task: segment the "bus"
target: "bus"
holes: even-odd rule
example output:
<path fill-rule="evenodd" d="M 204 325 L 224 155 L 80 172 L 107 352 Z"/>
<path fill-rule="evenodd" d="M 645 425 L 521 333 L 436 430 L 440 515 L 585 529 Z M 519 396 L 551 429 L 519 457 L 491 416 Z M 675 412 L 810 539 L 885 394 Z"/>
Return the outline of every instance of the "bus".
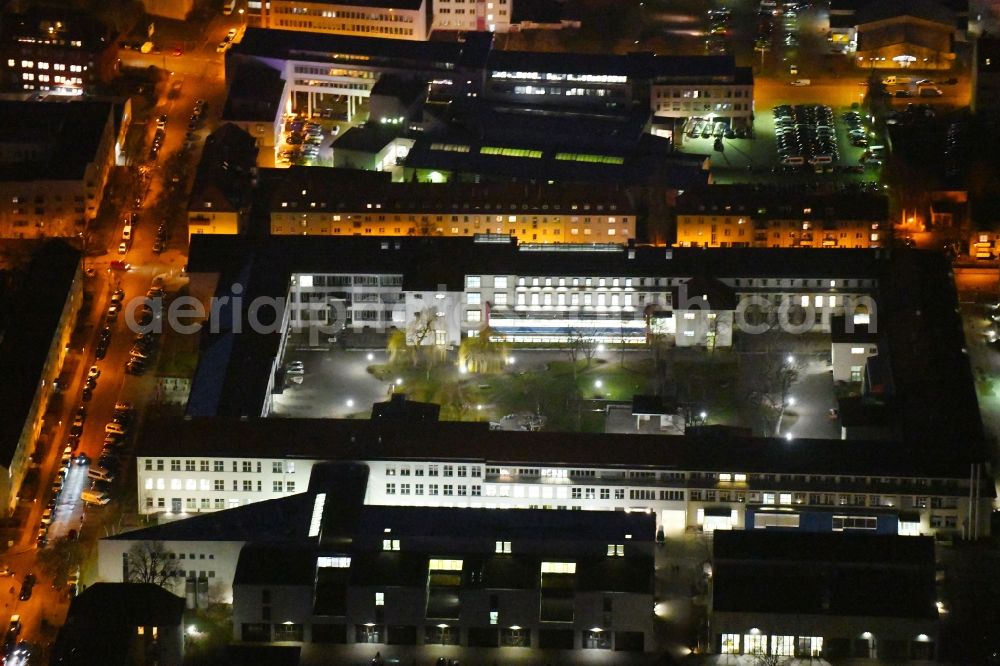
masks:
<path fill-rule="evenodd" d="M 236 0 L 225 0 L 223 8 L 223 15 L 228 16 L 232 15 L 235 9 Z"/>

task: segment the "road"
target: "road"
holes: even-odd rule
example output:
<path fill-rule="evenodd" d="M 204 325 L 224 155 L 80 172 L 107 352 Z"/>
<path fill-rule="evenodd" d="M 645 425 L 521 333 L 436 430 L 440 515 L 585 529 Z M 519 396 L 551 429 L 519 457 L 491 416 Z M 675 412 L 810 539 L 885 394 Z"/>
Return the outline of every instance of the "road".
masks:
<path fill-rule="evenodd" d="M 196 99 L 207 99 L 209 108 L 197 130 L 193 148 L 184 154 L 176 196 L 186 196 L 204 138 L 217 124 L 224 100 L 223 56 L 214 49 L 230 27 L 239 27 L 239 22 L 219 17 L 210 24 L 197 47 L 181 56 L 143 56 L 136 52 L 123 52 L 123 64 L 137 66 L 168 64 L 172 74 L 149 118 L 134 118 L 134 122 L 145 128 L 145 140 L 128 159 L 137 183 L 141 172 L 148 174 L 142 206 L 134 209 L 135 192 L 118 201 L 112 229 L 96 229 L 92 237 L 107 239 L 107 248 L 89 248 L 84 268 L 88 269 L 85 288 L 89 305 L 81 315 L 63 371 L 72 373 L 72 380 L 57 403 L 58 411 L 47 415 L 46 422 L 56 424 L 39 466 L 39 482 L 36 498 L 18 509 L 24 520 L 19 537 L 1 560 L 15 572 L 9 585 L 0 580 L 0 592 L 8 618 L 15 613 L 20 615 L 23 627 L 21 637 L 38 646 L 34 655 L 44 657 L 45 648 L 66 616 L 69 598 L 63 582 L 48 580 L 36 563 L 38 548 L 36 542 L 42 513 L 53 494 L 52 482 L 58 470 L 75 409 L 84 404 L 88 413 L 76 453 L 86 453 L 93 462 L 100 456 L 105 436 L 104 427 L 112 418 L 116 402 L 124 400 L 136 405 L 139 415 L 156 391 L 155 358 L 146 376 L 129 376 L 124 369 L 135 334 L 128 327 L 123 316 L 109 324 L 113 332 L 105 358 L 96 361 L 94 351 L 114 289 L 124 290 L 126 307 L 130 299 L 143 298 L 153 282 L 164 285 L 169 294 L 183 284 L 182 269 L 186 265 L 187 231 L 181 224 L 169 230 L 167 250 L 158 256 L 151 250 L 158 224 L 151 207 L 172 184 L 166 183 L 162 165 L 181 152 L 189 119 Z M 95 553 L 96 539 L 104 535 L 103 516 L 115 507 L 84 508 L 79 493 L 91 485 L 85 465 L 70 466 L 48 531 L 49 547 L 75 530 L 86 552 Z M 166 138 L 157 161 L 148 160 L 157 115 L 168 115 Z M 112 497 L 116 500 L 135 478 L 127 444 L 119 477 L 113 484 Z M 140 212 L 130 248 L 124 256 L 118 254 L 123 219 L 133 210 Z M 89 366 L 95 365 L 101 370 L 91 401 L 83 403 L 81 393 Z M 17 599 L 28 571 L 39 577 L 30 600 Z M 128 271 L 113 270 L 110 262 L 122 259 L 131 265 Z M 181 81 L 179 94 L 169 94 L 173 81 Z M 90 567 L 85 562 L 81 583 L 87 584 Z"/>

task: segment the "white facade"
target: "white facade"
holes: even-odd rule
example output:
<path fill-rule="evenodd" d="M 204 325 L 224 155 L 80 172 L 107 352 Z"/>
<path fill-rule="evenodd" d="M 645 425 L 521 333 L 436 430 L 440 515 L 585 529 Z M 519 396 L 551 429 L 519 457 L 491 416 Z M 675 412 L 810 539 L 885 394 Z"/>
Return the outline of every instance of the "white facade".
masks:
<path fill-rule="evenodd" d="M 277 498 L 306 491 L 314 460 L 288 460 L 283 458 L 251 459 L 191 457 L 181 458 L 139 457 L 137 461 L 138 477 L 138 502 L 140 513 L 167 513 L 182 515 L 232 508 L 264 500 Z"/>
<path fill-rule="evenodd" d="M 957 535 L 970 520 L 979 521 L 979 534 L 988 533 L 990 498 L 970 500 L 969 480 L 923 478 L 760 474 L 590 467 L 538 466 L 513 467 L 485 461 L 396 463 L 376 460 L 363 462 L 371 468 L 365 503 L 376 505 L 491 508 L 526 508 L 647 512 L 656 515 L 657 526 L 667 534 L 680 534 L 686 530 L 745 529 L 746 508 L 826 513 L 869 511 L 873 514 L 900 513 L 898 534 Z M 185 514 L 229 508 L 305 491 L 314 460 L 219 458 L 157 458 L 138 456 L 139 512 Z"/>
<path fill-rule="evenodd" d="M 876 343 L 868 342 L 833 342 L 831 354 L 834 381 L 858 383 L 862 381 L 864 376 L 864 370 L 867 359 L 878 354 L 878 347 Z"/>
<path fill-rule="evenodd" d="M 650 88 L 650 106 L 654 116 L 669 118 L 699 118 L 730 121 L 731 126 L 751 126 L 754 109 L 753 82 L 719 84 L 712 82 L 699 81 L 692 83 L 653 83 Z"/>
<path fill-rule="evenodd" d="M 397 6 L 401 3 L 387 2 L 381 7 L 366 3 L 353 4 L 349 2 L 303 2 L 299 0 L 272 0 L 263 4 L 261 16 L 263 27 L 275 29 L 409 40 L 425 40 L 429 37 L 428 11 L 427 4 L 431 0 L 422 0 L 414 6 Z"/>
<path fill-rule="evenodd" d="M 188 607 L 204 607 L 213 603 L 232 603 L 232 584 L 240 551 L 244 545 L 244 541 L 219 541 L 207 540 L 171 541 L 162 542 L 166 551 L 172 555 L 182 573 L 181 577 L 166 588 L 175 594 L 187 597 Z M 132 546 L 149 544 L 148 540 L 143 538 L 129 539 L 126 533 L 113 538 L 99 540 L 97 582 L 129 582 L 127 576 L 127 556 Z M 196 589 L 200 580 L 201 590 Z M 146 531 L 138 530 L 137 535 Z"/>
<path fill-rule="evenodd" d="M 433 18 L 432 28 L 436 30 L 508 32 L 514 0 L 435 0 L 432 4 Z"/>

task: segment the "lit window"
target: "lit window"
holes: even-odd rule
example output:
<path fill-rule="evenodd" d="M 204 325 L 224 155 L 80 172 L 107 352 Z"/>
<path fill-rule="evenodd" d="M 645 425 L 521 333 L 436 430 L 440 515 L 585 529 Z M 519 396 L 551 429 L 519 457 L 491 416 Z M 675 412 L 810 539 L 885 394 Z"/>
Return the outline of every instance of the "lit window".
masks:
<path fill-rule="evenodd" d="M 495 541 L 495 552 L 498 554 L 511 554 L 511 541 Z"/>
<path fill-rule="evenodd" d="M 471 292 L 467 294 L 467 304 L 472 305 L 479 305 L 481 302 L 481 292 Z"/>
<path fill-rule="evenodd" d="M 375 592 L 375 607 L 381 607 L 385 605 L 384 592 Z"/>
<path fill-rule="evenodd" d="M 851 353 L 854 354 L 864 354 L 865 352 L 865 348 L 863 347 L 852 347 L 851 349 Z"/>
<path fill-rule="evenodd" d="M 429 562 L 428 569 L 435 571 L 462 571 L 463 567 L 463 560 L 459 559 L 431 559 Z"/>
<path fill-rule="evenodd" d="M 724 482 L 730 482 L 732 479 L 732 475 L 728 473 L 720 473 L 719 476 L 719 481 Z"/>
<path fill-rule="evenodd" d="M 351 557 L 347 556 L 323 556 L 317 558 L 317 568 L 349 568 L 351 564 Z"/>
<path fill-rule="evenodd" d="M 400 551 L 400 541 L 397 539 L 383 539 L 383 543 L 382 548 L 383 551 Z"/>
<path fill-rule="evenodd" d="M 576 562 L 543 562 L 541 564 L 541 573 L 560 574 L 576 574 Z"/>
<path fill-rule="evenodd" d="M 466 317 L 468 322 L 480 322 L 482 317 L 480 310 L 467 310 Z"/>

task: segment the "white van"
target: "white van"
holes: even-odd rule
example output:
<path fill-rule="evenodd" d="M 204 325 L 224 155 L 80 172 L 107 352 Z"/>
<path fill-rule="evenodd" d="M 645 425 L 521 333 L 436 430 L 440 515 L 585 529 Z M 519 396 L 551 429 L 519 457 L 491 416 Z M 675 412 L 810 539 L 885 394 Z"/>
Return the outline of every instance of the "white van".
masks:
<path fill-rule="evenodd" d="M 814 165 L 824 165 L 833 163 L 832 156 L 828 155 L 818 155 L 813 157 L 809 160 L 809 164 Z"/>
<path fill-rule="evenodd" d="M 85 504 L 102 506 L 109 503 L 110 499 L 106 493 L 93 490 L 83 490 L 81 494 L 81 499 Z"/>
<path fill-rule="evenodd" d="M 882 81 L 883 85 L 889 86 L 898 85 L 907 85 L 913 82 L 912 77 L 900 76 L 891 75 L 886 77 Z"/>
<path fill-rule="evenodd" d="M 131 239 L 132 227 L 131 223 L 126 223 L 123 228 L 122 239 L 125 241 L 130 241 Z"/>
<path fill-rule="evenodd" d="M 787 156 L 782 159 L 782 164 L 787 165 L 803 165 L 805 162 L 803 156 Z"/>
<path fill-rule="evenodd" d="M 88 477 L 93 480 L 112 482 L 115 478 L 113 473 L 99 466 L 93 466 L 88 469 Z"/>

